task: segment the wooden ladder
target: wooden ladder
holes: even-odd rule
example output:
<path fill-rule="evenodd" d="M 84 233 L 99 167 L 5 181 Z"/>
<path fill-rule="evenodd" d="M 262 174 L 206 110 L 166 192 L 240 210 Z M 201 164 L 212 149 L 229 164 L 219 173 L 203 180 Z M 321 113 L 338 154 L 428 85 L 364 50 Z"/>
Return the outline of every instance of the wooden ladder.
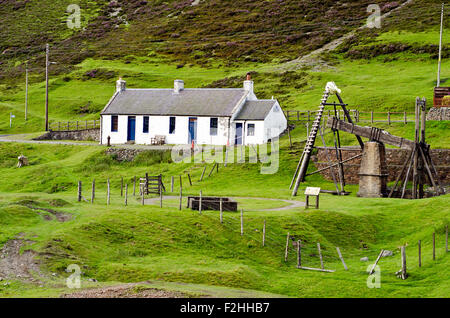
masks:
<path fill-rule="evenodd" d="M 312 127 L 306 142 L 305 147 L 298 163 L 296 170 L 292 179 L 290 189 L 291 189 L 295 179 L 295 186 L 292 193 L 293 197 L 297 195 L 299 184 L 304 180 L 311 155 L 312 149 L 313 149 L 322 118 L 324 109 L 330 94 L 328 90 L 325 90 L 322 97 L 319 109 L 313 122 Z"/>

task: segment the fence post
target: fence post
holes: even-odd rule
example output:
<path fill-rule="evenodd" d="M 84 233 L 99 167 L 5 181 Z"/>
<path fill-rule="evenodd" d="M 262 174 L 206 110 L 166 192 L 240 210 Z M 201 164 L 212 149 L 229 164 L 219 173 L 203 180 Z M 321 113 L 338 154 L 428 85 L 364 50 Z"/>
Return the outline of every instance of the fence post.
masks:
<path fill-rule="evenodd" d="M 299 111 L 297 111 L 297 112 L 297 121 L 301 120 L 300 119 L 299 116 L 300 118 Z"/>
<path fill-rule="evenodd" d="M 134 176 L 133 187 L 133 196 L 135 196 L 136 184 L 136 176 Z"/>
<path fill-rule="evenodd" d="M 288 231 L 287 236 L 286 242 L 285 253 L 285 261 L 286 263 L 288 259 L 288 255 L 289 241 L 290 235 Z"/>
<path fill-rule="evenodd" d="M 297 268 L 301 268 L 301 240 L 298 240 L 297 243 Z"/>
<path fill-rule="evenodd" d="M 240 229 L 241 235 L 242 237 L 244 233 L 243 220 L 243 209 L 241 209 L 240 220 Z"/>
<path fill-rule="evenodd" d="M 373 125 L 374 120 L 373 111 L 371 111 L 371 122 Z"/>
<path fill-rule="evenodd" d="M 203 213 L 202 212 L 202 192 L 200 189 L 199 198 L 199 214 Z"/>
<path fill-rule="evenodd" d="M 163 195 L 162 186 L 160 186 L 160 192 L 159 190 L 160 194 L 160 208 L 164 207 L 163 206 Z"/>
<path fill-rule="evenodd" d="M 392 124 L 391 123 L 391 116 L 389 115 L 391 115 L 389 110 L 388 113 L 388 125 Z"/>
<path fill-rule="evenodd" d="M 61 122 L 58 122 L 58 131 L 61 131 Z"/>
<path fill-rule="evenodd" d="M 446 236 L 445 249 L 447 253 L 448 251 L 448 225 L 446 225 Z"/>
<path fill-rule="evenodd" d="M 80 181 L 78 181 L 78 190 L 77 201 L 79 202 L 81 201 L 82 193 L 82 182 Z"/>
<path fill-rule="evenodd" d="M 123 177 L 121 177 L 121 197 L 123 197 L 123 184 L 124 186 L 123 181 Z"/>
<path fill-rule="evenodd" d="M 407 122 L 407 114 L 405 110 L 404 112 L 404 123 L 406 126 Z"/>
<path fill-rule="evenodd" d="M 174 176 L 171 176 L 171 191 L 173 194 L 174 188 Z"/>
<path fill-rule="evenodd" d="M 422 266 L 421 255 L 421 240 L 419 240 L 418 243 L 418 266 L 420 267 Z"/>
<path fill-rule="evenodd" d="M 179 202 L 179 209 L 181 212 L 182 206 L 182 179 L 180 174 L 180 187 Z"/>
<path fill-rule="evenodd" d="M 126 184 L 125 187 L 125 206 L 127 206 L 127 202 L 128 192 L 128 184 Z"/>
<path fill-rule="evenodd" d="M 86 119 L 85 125 L 85 129 L 88 129 L 88 122 Z"/>
<path fill-rule="evenodd" d="M 91 200 L 91 204 L 95 203 L 94 202 L 95 196 L 95 179 L 93 179 L 92 185 Z"/>
<path fill-rule="evenodd" d="M 345 270 L 348 270 L 348 268 L 346 264 L 339 248 L 340 247 L 336 247 L 338 254 L 338 255 L 340 259 L 343 264 Z"/>
<path fill-rule="evenodd" d="M 190 184 L 191 187 L 192 185 L 192 183 L 190 174 L 188 172 L 187 177 L 188 175 L 188 180 Z"/>
<path fill-rule="evenodd" d="M 319 255 L 321 267 L 321 269 L 324 269 L 323 258 L 322 256 L 320 243 L 318 241 L 317 246 Z"/>
<path fill-rule="evenodd" d="M 76 130 L 79 130 L 79 123 L 80 122 L 76 121 Z"/>
<path fill-rule="evenodd" d="M 223 201 L 221 197 L 220 199 L 219 207 L 220 213 L 220 222 L 222 225 L 223 221 Z"/>
<path fill-rule="evenodd" d="M 433 260 L 437 259 L 436 258 L 435 255 L 436 257 L 435 248 L 435 232 L 433 232 Z"/>
<path fill-rule="evenodd" d="M 70 123 L 68 120 L 67 125 L 67 130 L 70 131 Z"/>
<path fill-rule="evenodd" d="M 307 120 L 309 124 L 310 118 L 310 111 L 307 111 Z"/>
<path fill-rule="evenodd" d="M 266 228 L 266 220 L 264 220 L 263 228 L 263 232 L 262 245 L 264 248 L 265 244 Z"/>
<path fill-rule="evenodd" d="M 402 268 L 401 271 L 401 277 L 404 281 L 407 277 L 406 260 L 406 250 L 405 246 L 402 246 L 401 249 Z"/>
<path fill-rule="evenodd" d="M 110 203 L 110 181 L 108 177 L 107 182 L 107 205 L 111 204 Z"/>

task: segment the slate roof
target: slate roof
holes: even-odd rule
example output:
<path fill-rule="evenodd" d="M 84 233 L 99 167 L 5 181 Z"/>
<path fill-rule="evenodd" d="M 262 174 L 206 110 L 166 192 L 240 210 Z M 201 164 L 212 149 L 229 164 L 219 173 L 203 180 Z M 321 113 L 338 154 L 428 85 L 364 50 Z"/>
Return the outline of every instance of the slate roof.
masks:
<path fill-rule="evenodd" d="M 103 111 L 102 115 L 120 114 L 127 115 L 146 115 L 201 116 L 216 116 L 231 117 L 234 109 L 237 105 L 248 93 L 245 89 L 223 89 L 205 88 L 203 89 L 185 89 L 176 94 L 174 93 L 173 89 L 127 89 L 117 95 Z"/>
<path fill-rule="evenodd" d="M 251 100 L 246 102 L 239 113 L 235 118 L 235 120 L 264 120 L 276 102 L 276 100 Z"/>

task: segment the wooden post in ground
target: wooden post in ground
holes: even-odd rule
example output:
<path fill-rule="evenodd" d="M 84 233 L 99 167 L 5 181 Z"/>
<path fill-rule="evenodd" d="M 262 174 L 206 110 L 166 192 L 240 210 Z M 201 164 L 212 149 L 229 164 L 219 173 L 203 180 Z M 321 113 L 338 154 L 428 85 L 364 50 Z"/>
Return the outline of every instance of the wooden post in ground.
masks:
<path fill-rule="evenodd" d="M 435 245 L 435 232 L 433 232 L 433 260 L 437 259 L 436 258 Z"/>
<path fill-rule="evenodd" d="M 222 225 L 223 221 L 223 201 L 221 197 L 220 199 L 219 207 L 220 211 L 220 222 Z"/>
<path fill-rule="evenodd" d="M 203 213 L 202 212 L 202 192 L 200 189 L 199 198 L 199 214 Z"/>
<path fill-rule="evenodd" d="M 404 123 L 406 126 L 407 122 L 407 114 L 405 110 L 404 112 Z"/>
<path fill-rule="evenodd" d="M 128 191 L 128 184 L 126 184 L 125 187 L 125 206 L 127 206 Z"/>
<path fill-rule="evenodd" d="M 301 240 L 298 240 L 297 243 L 297 268 L 300 268 L 301 266 Z"/>
<path fill-rule="evenodd" d="M 91 204 L 93 204 L 95 199 L 95 179 L 93 179 L 92 184 L 91 199 Z"/>
<path fill-rule="evenodd" d="M 287 236 L 285 250 L 285 261 L 286 263 L 288 259 L 288 255 L 289 241 L 290 235 L 288 231 Z"/>
<path fill-rule="evenodd" d="M 445 235 L 446 239 L 444 240 L 446 240 L 445 243 L 445 249 L 447 253 L 448 251 L 448 225 L 446 225 L 446 237 Z"/>
<path fill-rule="evenodd" d="M 321 251 L 320 243 L 318 241 L 317 246 L 319 255 L 321 267 L 321 269 L 324 269 L 323 259 Z"/>
<path fill-rule="evenodd" d="M 389 110 L 388 112 L 388 125 L 392 124 L 391 123 L 391 115 Z"/>
<path fill-rule="evenodd" d="M 191 187 L 192 185 L 192 183 L 190 174 L 188 172 L 187 177 L 188 175 L 188 180 L 190 184 Z"/>
<path fill-rule="evenodd" d="M 203 179 L 206 168 L 206 164 L 201 175 L 201 177 L 199 181 L 202 181 Z"/>
<path fill-rule="evenodd" d="M 420 267 L 422 266 L 421 251 L 421 240 L 419 240 L 418 243 L 418 266 Z"/>
<path fill-rule="evenodd" d="M 348 270 L 348 268 L 346 264 L 339 248 L 340 247 L 336 247 L 337 252 L 340 259 L 343 264 L 345 270 Z"/>
<path fill-rule="evenodd" d="M 292 140 L 291 139 L 290 128 L 288 124 L 287 131 L 288 129 L 289 144 L 290 146 L 288 147 L 292 148 Z"/>
<path fill-rule="evenodd" d="M 369 271 L 369 275 L 372 275 L 373 274 L 378 263 L 381 258 L 382 254 L 383 254 L 384 250 L 382 249 L 379 254 L 374 264 L 373 265 L 372 269 Z"/>
<path fill-rule="evenodd" d="M 180 176 L 180 187 L 179 202 L 179 209 L 181 212 L 182 208 L 182 185 L 181 174 Z"/>
<path fill-rule="evenodd" d="M 406 259 L 406 250 L 405 246 L 402 246 L 401 249 L 401 256 L 402 266 L 400 275 L 401 279 L 405 280 L 407 277 Z"/>
<path fill-rule="evenodd" d="M 265 244 L 266 228 L 266 220 L 264 220 L 263 229 L 262 245 L 264 248 Z"/>
<path fill-rule="evenodd" d="M 212 168 L 209 174 L 208 175 L 209 178 L 214 170 L 216 163 L 214 163 Z"/>
<path fill-rule="evenodd" d="M 163 193 L 162 186 L 160 186 L 160 192 L 159 190 L 160 194 L 159 192 L 160 196 L 160 208 L 164 207 L 163 206 Z"/>
<path fill-rule="evenodd" d="M 123 185 L 124 185 L 123 181 L 123 177 L 121 177 L 121 197 L 123 197 Z"/>
<path fill-rule="evenodd" d="M 134 176 L 133 185 L 133 196 L 135 196 L 136 186 L 136 176 Z"/>
<path fill-rule="evenodd" d="M 241 209 L 240 220 L 240 229 L 241 235 L 242 237 L 244 233 L 243 220 L 243 209 Z"/>
<path fill-rule="evenodd" d="M 373 111 L 371 111 L 371 124 L 373 124 L 374 120 Z"/>
<path fill-rule="evenodd" d="M 110 181 L 108 177 L 107 182 L 107 205 L 111 204 L 110 203 Z"/>
<path fill-rule="evenodd" d="M 146 173 L 145 176 L 145 185 L 143 193 L 148 195 L 149 194 L 148 190 L 149 192 L 149 180 L 148 173 Z"/>
<path fill-rule="evenodd" d="M 78 181 L 78 188 L 77 201 L 79 202 L 81 201 L 82 193 L 82 182 L 80 181 Z"/>
<path fill-rule="evenodd" d="M 174 189 L 174 176 L 171 176 L 171 193 L 173 193 Z"/>

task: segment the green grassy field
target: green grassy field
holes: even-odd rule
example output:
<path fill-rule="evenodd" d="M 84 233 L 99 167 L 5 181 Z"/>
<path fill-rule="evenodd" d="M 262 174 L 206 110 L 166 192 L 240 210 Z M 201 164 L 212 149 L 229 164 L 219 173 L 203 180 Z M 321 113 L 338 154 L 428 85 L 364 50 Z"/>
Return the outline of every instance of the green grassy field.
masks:
<path fill-rule="evenodd" d="M 146 173 L 163 174 L 168 195 L 178 195 L 179 181 L 175 178 L 175 193 L 170 193 L 170 175 L 183 175 L 183 195 L 198 194 L 243 197 L 290 199 L 289 182 L 296 163 L 297 153 L 287 149 L 287 137 L 281 139 L 280 168 L 275 175 L 260 175 L 260 164 L 231 164 L 199 182 L 202 164 L 170 163 L 170 156 L 162 152 L 141 154 L 132 162 L 119 163 L 104 153 L 101 147 L 15 144 L 1 144 L 0 171 L 3 177 L 0 183 L 0 245 L 22 233 L 34 243 L 23 248 L 39 251 L 44 275 L 42 286 L 13 280 L 6 286 L 0 283 L 0 294 L 5 297 L 21 296 L 38 297 L 53 296 L 72 292 L 64 286 L 68 264 L 79 264 L 83 271 L 82 286 L 88 288 L 149 280 L 164 289 L 180 290 L 180 283 L 188 283 L 194 298 L 199 288 L 208 294 L 224 297 L 247 296 L 284 297 L 447 297 L 450 292 L 448 277 L 448 256 L 444 248 L 444 227 L 450 222 L 449 195 L 416 201 L 393 199 L 365 199 L 356 197 L 357 186 L 349 185 L 350 196 L 344 197 L 322 194 L 319 211 L 301 208 L 275 211 L 261 211 L 286 205 L 284 201 L 237 199 L 244 209 L 244 236 L 240 235 L 239 213 L 225 212 L 223 225 L 219 221 L 218 212 L 204 211 L 201 215 L 184 207 L 179 212 L 177 199 L 164 200 L 162 209 L 156 204 L 141 206 L 139 198 L 132 195 L 132 178 Z M 321 243 L 326 269 L 336 269 L 336 273 L 321 273 L 296 269 L 295 248 L 290 244 L 288 263 L 283 260 L 287 232 L 303 242 L 303 265 L 313 267 L 320 266 L 315 243 Z M 381 259 L 381 289 L 367 288 L 367 265 L 372 264 L 381 248 L 393 251 L 394 256 Z M 410 277 L 404 282 L 393 275 L 400 267 L 399 245 L 407 244 L 408 270 Z M 83 196 L 90 199 L 90 183 L 94 177 L 96 181 L 96 199 L 94 204 L 76 201 L 76 186 L 78 179 L 83 181 Z M 71 220 L 61 223 L 44 210 L 34 210 L 29 207 L 51 209 L 72 215 Z M 334 185 L 314 175 L 300 189 L 310 185 L 331 189 Z M 25 153 L 30 159 L 30 166 L 19 169 L 15 168 L 17 153 Z M 121 176 L 130 187 L 127 208 L 120 194 Z M 106 206 L 106 180 L 111 177 L 112 195 L 111 205 Z M 437 236 L 437 260 L 432 262 L 431 247 L 433 231 Z M 417 240 L 422 240 L 423 267 L 419 268 L 417 262 Z M 335 246 L 339 246 L 350 269 L 345 272 L 336 252 Z M 263 221 L 267 224 L 266 247 L 261 246 Z M 192 175 L 193 186 L 188 186 L 187 171 Z M 360 257 L 369 257 L 370 262 L 361 262 Z M 88 282 L 87 278 L 96 278 L 98 283 Z M 50 216 L 54 220 L 45 220 L 44 215 Z"/>

